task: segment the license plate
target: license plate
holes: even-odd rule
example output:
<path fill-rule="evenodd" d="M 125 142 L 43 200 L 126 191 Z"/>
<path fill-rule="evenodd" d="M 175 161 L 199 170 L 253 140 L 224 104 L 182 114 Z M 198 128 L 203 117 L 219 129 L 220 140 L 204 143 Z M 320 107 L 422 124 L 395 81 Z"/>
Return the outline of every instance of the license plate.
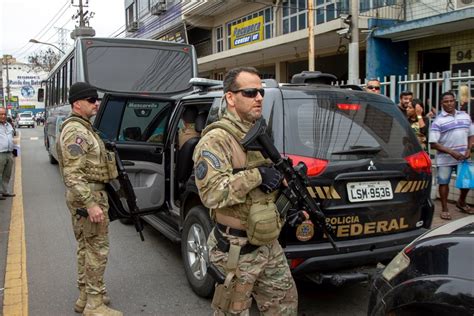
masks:
<path fill-rule="evenodd" d="M 372 181 L 368 182 L 353 182 L 347 183 L 347 190 L 350 203 L 351 202 L 361 202 L 379 200 L 388 200 L 393 199 L 392 187 L 390 181 Z"/>

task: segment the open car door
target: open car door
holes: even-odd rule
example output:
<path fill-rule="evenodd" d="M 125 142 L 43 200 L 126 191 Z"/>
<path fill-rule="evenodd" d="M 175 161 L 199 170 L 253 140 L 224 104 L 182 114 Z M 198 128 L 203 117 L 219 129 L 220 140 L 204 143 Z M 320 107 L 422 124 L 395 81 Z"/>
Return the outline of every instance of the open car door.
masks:
<path fill-rule="evenodd" d="M 94 126 L 99 132 L 105 142 L 113 143 L 119 158 L 118 166 L 122 165 L 128 179 L 121 178 L 120 181 L 113 181 L 108 187 L 110 209 L 109 214 L 111 220 L 119 218 L 135 218 L 136 223 L 139 216 L 158 212 L 165 202 L 165 193 L 164 146 L 167 136 L 167 128 L 171 113 L 176 101 L 171 98 L 117 94 L 105 94 L 101 103 L 99 111 L 94 121 Z M 136 207 L 130 206 L 131 193 L 136 197 Z M 126 184 L 128 180 L 134 190 L 127 190 Z"/>

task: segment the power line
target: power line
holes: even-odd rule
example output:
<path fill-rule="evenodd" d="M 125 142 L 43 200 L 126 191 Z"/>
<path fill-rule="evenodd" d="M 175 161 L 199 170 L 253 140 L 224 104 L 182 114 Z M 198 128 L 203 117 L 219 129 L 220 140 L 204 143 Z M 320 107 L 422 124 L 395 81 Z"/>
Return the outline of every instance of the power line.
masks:
<path fill-rule="evenodd" d="M 44 35 L 49 31 L 51 30 L 52 25 L 58 21 L 63 15 L 66 10 L 67 10 L 69 6 L 69 0 L 56 12 L 56 13 L 50 21 L 36 34 L 33 38 L 40 40 L 41 40 Z M 12 55 L 14 54 L 18 56 L 18 58 L 19 58 L 25 55 L 31 48 L 33 44 L 32 43 L 28 43 L 21 48 L 15 51 Z"/>

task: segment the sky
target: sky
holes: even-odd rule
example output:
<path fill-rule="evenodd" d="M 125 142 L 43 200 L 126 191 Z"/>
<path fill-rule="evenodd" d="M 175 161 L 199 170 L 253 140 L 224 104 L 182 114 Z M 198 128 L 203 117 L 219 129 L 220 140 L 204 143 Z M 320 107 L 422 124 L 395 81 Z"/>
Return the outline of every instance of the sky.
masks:
<path fill-rule="evenodd" d="M 71 5 L 71 0 L 0 0 L 0 55 L 9 54 L 21 61 L 26 61 L 28 56 L 38 52 L 53 47 L 45 45 L 29 43 L 29 40 L 33 38 L 39 41 L 46 42 L 59 46 L 59 36 L 57 28 L 67 28 L 65 39 L 70 46 L 73 42 L 69 35 L 77 23 L 70 18 L 77 13 L 78 8 Z M 124 0 L 83 0 L 83 4 L 88 3 L 88 8 L 84 9 L 95 13 L 94 17 L 90 19 L 90 26 L 94 28 L 98 37 L 110 37 L 123 31 L 125 23 L 125 17 Z M 79 0 L 72 0 L 75 6 L 79 4 Z"/>

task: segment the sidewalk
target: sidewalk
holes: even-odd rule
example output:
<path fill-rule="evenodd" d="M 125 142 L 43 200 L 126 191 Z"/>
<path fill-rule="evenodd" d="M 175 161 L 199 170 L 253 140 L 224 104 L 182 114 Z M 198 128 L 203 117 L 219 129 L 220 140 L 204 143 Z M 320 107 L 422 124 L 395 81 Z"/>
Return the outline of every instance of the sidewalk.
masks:
<path fill-rule="evenodd" d="M 441 208 L 441 203 L 439 199 L 433 200 L 433 201 L 435 205 L 435 208 L 433 217 L 432 228 L 437 227 L 450 222 L 454 220 L 468 216 L 470 216 L 468 214 L 460 212 L 456 207 L 455 203 L 448 202 L 448 208 L 450 212 L 452 219 L 450 220 L 444 220 L 440 218 Z"/>

